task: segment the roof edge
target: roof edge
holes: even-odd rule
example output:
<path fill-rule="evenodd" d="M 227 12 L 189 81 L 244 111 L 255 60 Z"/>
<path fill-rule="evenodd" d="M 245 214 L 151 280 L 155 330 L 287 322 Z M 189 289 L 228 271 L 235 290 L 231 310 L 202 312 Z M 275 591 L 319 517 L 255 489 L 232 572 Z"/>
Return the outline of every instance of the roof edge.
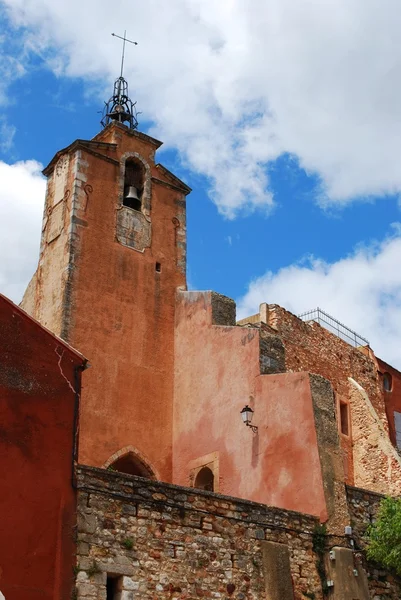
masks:
<path fill-rule="evenodd" d="M 155 168 L 159 170 L 164 175 L 169 179 L 171 179 L 173 184 L 177 187 L 181 189 L 185 194 L 186 195 L 188 194 L 193 190 L 175 175 L 164 166 L 160 163 L 155 164 Z"/>
<path fill-rule="evenodd" d="M 75 356 L 81 360 L 86 369 L 89 365 L 89 361 L 77 350 L 71 346 L 61 338 L 53 333 L 30 315 L 23 309 L 7 297 L 0 293 L 0 301 L 4 302 L 11 310 L 15 311 L 41 329 L 50 337 L 58 343 L 62 345 L 65 349 Z"/>

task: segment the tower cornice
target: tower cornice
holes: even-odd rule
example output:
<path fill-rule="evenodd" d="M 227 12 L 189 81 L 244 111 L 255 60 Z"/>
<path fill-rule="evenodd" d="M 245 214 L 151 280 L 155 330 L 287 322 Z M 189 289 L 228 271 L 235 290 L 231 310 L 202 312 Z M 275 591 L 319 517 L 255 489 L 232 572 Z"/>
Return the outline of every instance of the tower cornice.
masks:
<path fill-rule="evenodd" d="M 77 139 L 68 146 L 58 151 L 41 173 L 46 176 L 50 175 L 60 157 L 66 153 L 72 152 L 81 148 L 109 162 L 120 164 L 117 160 L 105 155 L 100 152 L 96 152 L 96 150 L 108 150 L 115 151 L 118 145 L 114 143 L 109 143 L 90 140 Z"/>

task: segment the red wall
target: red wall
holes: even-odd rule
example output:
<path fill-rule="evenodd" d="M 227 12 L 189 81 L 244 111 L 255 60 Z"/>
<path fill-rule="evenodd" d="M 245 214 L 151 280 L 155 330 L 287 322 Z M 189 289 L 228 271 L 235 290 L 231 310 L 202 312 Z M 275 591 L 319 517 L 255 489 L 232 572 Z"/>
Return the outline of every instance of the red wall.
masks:
<path fill-rule="evenodd" d="M 74 557 L 74 528 L 76 521 L 76 503 L 72 480 L 73 433 L 75 393 L 74 369 L 85 363 L 84 359 L 66 346 L 4 297 L 0 296 L 0 471 L 1 475 L 0 494 L 0 589 L 8 600 L 66 600 L 71 598 Z"/>
<path fill-rule="evenodd" d="M 257 328 L 248 328 L 212 325 L 211 296 L 208 292 L 180 292 L 176 316 L 174 430 L 173 455 L 173 482 L 179 485 L 189 485 L 190 464 L 202 456 L 217 452 L 219 457 L 219 492 L 226 494 L 284 508 L 316 515 L 325 520 L 327 515 L 308 373 L 289 373 L 261 376 L 259 364 L 259 332 Z M 242 423 L 240 412 L 251 396 L 254 410 L 254 421 L 259 433 L 255 434 Z"/>

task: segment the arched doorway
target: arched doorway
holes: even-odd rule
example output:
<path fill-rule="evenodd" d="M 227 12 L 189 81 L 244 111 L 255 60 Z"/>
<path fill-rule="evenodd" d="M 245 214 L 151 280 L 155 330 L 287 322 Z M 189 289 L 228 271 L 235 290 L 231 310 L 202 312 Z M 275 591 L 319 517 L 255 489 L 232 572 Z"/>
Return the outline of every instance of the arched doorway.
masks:
<path fill-rule="evenodd" d="M 194 487 L 200 489 L 207 491 L 214 491 L 214 475 L 212 471 L 209 467 L 205 466 L 205 467 L 201 468 L 197 474 L 194 483 Z"/>
<path fill-rule="evenodd" d="M 111 469 L 122 473 L 139 476 L 152 479 L 154 478 L 153 474 L 148 467 L 147 467 L 135 456 L 131 452 L 119 458 L 109 466 Z"/>
<path fill-rule="evenodd" d="M 132 447 L 128 447 L 123 449 L 122 449 L 109 458 L 109 460 L 102 466 L 111 470 L 130 475 L 138 476 L 154 480 L 158 478 L 154 471 L 141 455 Z"/>

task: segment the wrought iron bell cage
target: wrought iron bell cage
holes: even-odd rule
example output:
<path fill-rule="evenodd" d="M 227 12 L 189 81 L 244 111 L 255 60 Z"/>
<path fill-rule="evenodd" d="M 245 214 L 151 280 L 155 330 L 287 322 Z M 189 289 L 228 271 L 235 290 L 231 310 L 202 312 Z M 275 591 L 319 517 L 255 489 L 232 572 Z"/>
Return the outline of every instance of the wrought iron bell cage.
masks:
<path fill-rule="evenodd" d="M 115 80 L 113 96 L 105 104 L 101 123 L 104 128 L 113 121 L 125 124 L 131 129 L 136 129 L 138 125 L 136 106 L 136 102 L 132 102 L 128 94 L 128 84 L 124 77 L 121 76 Z"/>

